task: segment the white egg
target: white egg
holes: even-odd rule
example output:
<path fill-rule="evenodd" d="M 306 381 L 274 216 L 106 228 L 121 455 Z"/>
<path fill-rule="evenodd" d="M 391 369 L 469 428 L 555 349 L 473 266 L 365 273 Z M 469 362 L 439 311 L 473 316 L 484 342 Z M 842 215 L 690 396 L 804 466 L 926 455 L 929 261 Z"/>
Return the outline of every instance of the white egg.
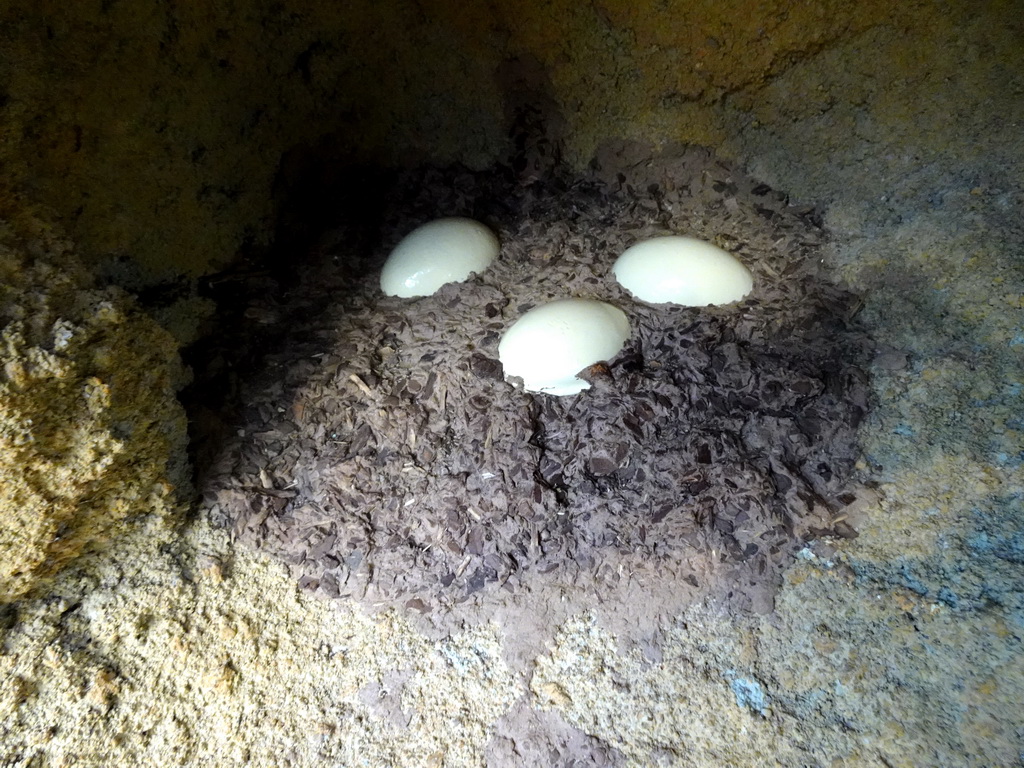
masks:
<path fill-rule="evenodd" d="M 388 257 L 381 272 L 380 283 L 384 294 L 406 298 L 431 295 L 446 283 L 465 281 L 473 272 L 480 273 L 492 263 L 499 251 L 499 241 L 493 232 L 483 224 L 468 218 L 450 217 L 435 220 L 416 228 L 402 239 Z"/>
<path fill-rule="evenodd" d="M 555 301 L 533 308 L 516 321 L 505 333 L 498 346 L 498 355 L 506 377 L 520 377 L 527 391 L 561 396 L 576 394 L 590 387 L 589 383 L 576 375 L 592 364 L 611 359 L 619 352 L 630 335 L 630 326 L 625 313 L 610 304 L 590 299 L 569 298 Z"/>
<path fill-rule="evenodd" d="M 724 304 L 740 300 L 750 292 L 753 286 L 753 278 L 748 269 L 730 253 L 712 244 L 695 238 L 682 236 L 664 236 L 641 241 L 622 253 L 613 266 L 613 272 L 618 282 L 637 298 L 648 303 L 672 303 L 687 306 L 706 306 L 712 304 Z"/>

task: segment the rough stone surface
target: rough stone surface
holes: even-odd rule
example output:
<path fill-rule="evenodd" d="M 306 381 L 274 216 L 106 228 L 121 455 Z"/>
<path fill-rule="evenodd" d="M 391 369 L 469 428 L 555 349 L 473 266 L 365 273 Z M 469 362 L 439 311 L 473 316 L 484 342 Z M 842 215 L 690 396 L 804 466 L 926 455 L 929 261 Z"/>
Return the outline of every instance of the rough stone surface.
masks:
<path fill-rule="evenodd" d="M 191 492 L 185 458 L 186 430 L 184 413 L 174 394 L 184 380 L 175 342 L 116 288 L 98 289 L 77 262 L 67 243 L 41 229 L 36 238 L 21 241 L 0 221 L 0 449 L 0 601 L 9 601 L 29 591 L 40 580 L 51 576 L 86 549 L 103 546 L 124 524 L 125 519 L 145 509 L 169 512 Z"/>
<path fill-rule="evenodd" d="M 876 0 L 854 3 L 831 0 L 796 6 L 783 0 L 759 3 L 610 0 L 592 3 L 548 3 L 499 0 L 469 7 L 443 0 L 333 3 L 256 0 L 202 5 L 9 1 L 0 8 L 0 159 L 5 169 L 0 196 L 26 193 L 57 210 L 88 259 L 125 282 L 148 285 L 220 269 L 234 256 L 241 241 L 267 242 L 274 228 L 274 196 L 292 192 L 290 171 L 342 158 L 389 163 L 408 160 L 462 161 L 480 169 L 508 156 L 511 144 L 507 131 L 510 114 L 529 108 L 560 119 L 561 152 L 575 164 L 584 164 L 606 139 L 622 137 L 717 146 L 734 137 L 730 118 L 755 106 L 760 121 L 826 112 L 844 101 L 857 106 L 873 89 L 883 97 L 877 117 L 940 125 L 951 107 L 962 110 L 998 95 L 998 80 L 974 82 L 961 106 L 943 104 L 929 117 L 905 106 L 937 57 L 955 78 L 963 60 L 1004 60 L 1013 2 L 989 4 L 984 15 L 962 4 L 932 6 Z M 866 71 L 864 80 L 789 99 L 780 76 L 845 46 L 854 46 Z M 957 31 L 973 23 L 995 39 L 976 45 L 957 41 Z M 877 34 L 887 34 L 901 46 L 879 57 L 873 47 Z M 852 114 L 842 132 L 862 128 Z M 146 173 L 131 172 L 144 161 Z"/>
<path fill-rule="evenodd" d="M 856 541 L 822 540 L 797 554 L 770 616 L 742 618 L 705 604 L 651 618 L 644 598 L 659 574 L 637 572 L 631 593 L 601 593 L 585 605 L 566 599 L 558 581 L 525 612 L 493 612 L 494 622 L 425 638 L 419 624 L 386 612 L 372 619 L 348 605 L 331 606 L 297 590 L 285 569 L 197 521 L 178 531 L 143 523 L 124 532 L 105 556 L 81 560 L 57 575 L 45 594 L 0 610 L 0 761 L 15 766 L 253 765 L 500 766 L 530 765 L 807 766 L 822 768 L 1020 765 L 1024 727 L 1024 625 L 1020 531 L 1024 528 L 1021 277 L 1024 134 L 1019 3 L 887 4 L 908 23 L 879 22 L 839 39 L 805 22 L 822 4 L 789 5 L 797 35 L 821 42 L 780 58 L 771 73 L 708 104 L 662 102 L 666 78 L 690 79 L 708 37 L 703 23 L 672 25 L 695 42 L 661 61 L 649 36 L 643 49 L 611 25 L 603 38 L 562 35 L 557 25 L 537 29 L 538 49 L 568 84 L 566 118 L 587 114 L 595 145 L 615 131 L 652 138 L 691 135 L 724 119 L 721 147 L 773 187 L 821 205 L 832 240 L 825 259 L 866 301 L 860 316 L 880 346 L 870 368 L 874 406 L 861 432 L 863 470 L 878 478 L 882 497 L 862 510 Z M 86 189 L 99 208 L 76 232 L 148 232 L 163 245 L 140 260 L 188 251 L 199 261 L 232 253 L 240 227 L 231 211 L 267 211 L 244 194 L 221 210 L 233 224 L 224 228 L 151 206 L 155 189 L 168 206 L 194 210 L 188 190 L 220 178 L 266 188 L 268 176 L 252 171 L 275 153 L 231 128 L 190 166 L 196 135 L 180 125 L 238 125 L 225 101 L 177 98 L 114 76 L 96 56 L 65 56 L 44 45 L 49 7 L 37 3 L 36 33 L 20 42 L 19 71 L 30 81 L 41 60 L 96 77 L 97 88 L 62 87 L 59 68 L 27 90 L 5 75 L 0 107 L 4 169 L 55 166 L 44 189 L 71 168 L 64 212 L 73 216 Z M 110 87 L 123 84 L 147 104 L 194 105 L 178 125 L 144 120 L 126 96 L 121 120 L 79 106 L 109 102 Z M 198 42 L 187 77 L 238 92 L 238 72 L 216 66 L 218 47 Z M 119 134 L 167 142 L 182 174 L 126 172 L 165 155 L 110 137 Z M 578 19 L 602 6 L 549 3 L 528 12 L 514 4 L 524 23 L 575 8 Z M 445 15 L 455 30 L 490 24 L 483 5 Z M 114 73 L 148 69 L 146 58 L 108 52 Z M 275 306 L 251 305 L 252 333 L 268 333 Z M 281 48 L 289 64 L 321 31 L 313 28 Z M 432 136 L 410 121 L 423 146 L 450 147 L 458 132 Z M 57 21 L 51 35 L 62 45 L 91 38 L 81 27 L 73 37 Z M 712 24 L 724 4 L 685 4 Z M 305 59 L 315 83 L 325 56 L 313 50 Z M 723 56 L 729 66 L 741 67 L 746 44 Z M 0 24 L 4 53 L 21 32 Z M 76 155 L 74 126 L 83 113 L 83 152 Z M 298 101 L 332 107 L 324 91 Z M 69 12 L 92 13 L 92 5 L 65 5 Z M 641 57 L 654 81 L 634 66 Z M 273 92 L 262 75 L 255 90 Z M 127 14 L 128 4 L 103 6 Z"/>

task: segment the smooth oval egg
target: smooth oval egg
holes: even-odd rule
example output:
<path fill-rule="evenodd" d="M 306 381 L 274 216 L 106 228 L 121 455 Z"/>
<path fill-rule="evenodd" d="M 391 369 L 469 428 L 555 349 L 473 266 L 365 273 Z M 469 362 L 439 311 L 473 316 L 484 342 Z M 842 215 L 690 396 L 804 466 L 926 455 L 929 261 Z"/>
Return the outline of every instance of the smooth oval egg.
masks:
<path fill-rule="evenodd" d="M 620 351 L 630 335 L 630 325 L 625 313 L 610 304 L 590 299 L 571 298 L 554 301 L 531 309 L 515 322 L 504 334 L 498 346 L 498 355 L 506 377 L 520 377 L 527 391 L 562 396 L 576 394 L 590 387 L 589 383 L 576 375 L 593 364 L 611 359 Z"/>
<path fill-rule="evenodd" d="M 498 238 L 488 227 L 472 219 L 460 217 L 446 217 L 429 222 L 415 229 L 403 238 L 389 255 L 381 271 L 380 284 L 384 294 L 406 298 L 431 295 L 446 283 L 465 281 L 471 273 L 480 273 L 492 263 L 500 249 Z"/>
<path fill-rule="evenodd" d="M 695 238 L 683 236 L 663 236 L 642 241 L 625 250 L 616 261 L 612 270 L 619 283 L 638 299 L 650 303 L 671 303 L 687 306 L 703 306 L 728 303 L 740 300 L 750 292 L 753 286 L 753 278 L 748 269 L 730 253 L 712 244 Z"/>

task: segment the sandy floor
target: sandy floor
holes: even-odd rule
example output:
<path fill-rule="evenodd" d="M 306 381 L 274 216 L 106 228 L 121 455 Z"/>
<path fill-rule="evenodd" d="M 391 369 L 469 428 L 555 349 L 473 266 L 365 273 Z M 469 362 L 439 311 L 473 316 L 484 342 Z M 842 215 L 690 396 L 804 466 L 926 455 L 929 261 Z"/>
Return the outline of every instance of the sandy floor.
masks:
<path fill-rule="evenodd" d="M 864 467 L 879 480 L 881 495 L 855 522 L 860 537 L 837 548 L 823 542 L 804 551 L 768 617 L 730 616 L 708 604 L 663 618 L 640 642 L 621 643 L 613 619 L 629 607 L 596 602 L 523 651 L 508 652 L 516 627 L 493 622 L 440 638 L 425 636 L 400 616 L 337 608 L 299 593 L 281 566 L 234 545 L 199 519 L 174 531 L 144 520 L 109 553 L 63 575 L 49 597 L 20 603 L 0 613 L 0 764 L 7 766 L 276 765 L 389 766 L 619 765 L 1010 766 L 1024 761 L 1024 652 L 1022 409 L 1024 197 L 1019 103 L 957 120 L 962 140 L 937 149 L 931 138 L 871 122 L 864 114 L 810 113 L 770 130 L 737 113 L 737 153 L 757 176 L 797 197 L 825 203 L 833 268 L 865 297 L 864 318 L 882 349 L 872 368 L 875 409 L 863 434 Z M 815 139 L 824 129 L 836 133 L 851 120 L 859 126 L 839 151 Z"/>

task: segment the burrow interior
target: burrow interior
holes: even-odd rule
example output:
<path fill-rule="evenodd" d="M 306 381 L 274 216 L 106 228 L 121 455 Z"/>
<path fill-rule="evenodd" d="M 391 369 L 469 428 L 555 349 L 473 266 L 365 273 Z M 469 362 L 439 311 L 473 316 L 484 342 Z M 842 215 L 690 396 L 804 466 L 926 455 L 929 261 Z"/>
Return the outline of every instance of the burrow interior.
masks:
<path fill-rule="evenodd" d="M 999 65 L 1016 42 L 1009 6 L 988 9 L 991 20 L 964 9 L 855 4 L 623 2 L 458 4 L 429 2 L 331 4 L 257 2 L 211 7 L 13 4 L 4 13 L 3 212 L 14 224 L 41 216 L 68 234 L 98 282 L 127 289 L 177 340 L 193 380 L 180 394 L 188 412 L 193 509 L 229 530 L 239 543 L 280 557 L 302 586 L 323 596 L 441 618 L 546 589 L 655 591 L 651 609 L 714 596 L 737 610 L 768 611 L 786 565 L 808 542 L 851 538 L 869 473 L 858 477 L 857 428 L 870 407 L 865 362 L 874 350 L 857 316 L 863 299 L 843 284 L 824 220 L 863 233 L 896 221 L 893 210 L 826 210 L 841 186 L 912 173 L 927 157 L 966 157 L 982 147 L 958 132 L 1001 88 L 1001 66 L 980 67 L 981 35 Z M 624 351 L 592 375 L 592 388 L 574 399 L 527 395 L 504 381 L 494 350 L 505 328 L 532 306 L 566 296 L 600 298 L 628 311 L 633 333 Z M 641 238 L 670 233 L 700 236 L 735 254 L 755 275 L 754 292 L 734 305 L 697 309 L 644 305 L 609 277 L 613 258 Z M 433 217 L 475 217 L 499 234 L 502 254 L 492 269 L 430 297 L 409 301 L 383 297 L 375 279 L 385 256 L 405 233 Z M 853 136 L 879 151 L 844 154 Z"/>

